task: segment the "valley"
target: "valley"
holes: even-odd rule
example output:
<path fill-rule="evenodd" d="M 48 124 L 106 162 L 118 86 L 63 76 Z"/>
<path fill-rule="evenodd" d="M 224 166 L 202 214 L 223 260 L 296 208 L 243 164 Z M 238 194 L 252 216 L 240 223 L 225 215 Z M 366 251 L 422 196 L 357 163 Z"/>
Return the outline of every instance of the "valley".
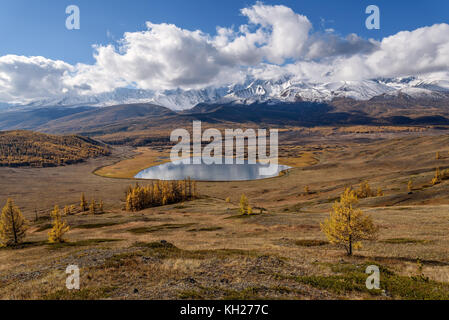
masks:
<path fill-rule="evenodd" d="M 137 182 L 130 177 L 142 168 L 163 162 L 168 150 L 147 133 L 146 138 L 154 142 L 142 147 L 119 145 L 111 146 L 111 156 L 88 159 L 85 163 L 51 168 L 0 168 L 0 203 L 12 197 L 30 223 L 24 243 L 18 248 L 0 248 L 0 258 L 3 262 L 0 268 L 0 298 L 17 299 L 341 299 L 421 299 L 428 298 L 445 299 L 449 298 L 448 219 L 447 219 L 449 184 L 444 180 L 434 186 L 430 183 L 437 167 L 443 170 L 449 167 L 449 135 L 430 126 L 416 127 L 352 127 L 283 128 L 280 135 L 280 162 L 294 166 L 286 175 L 263 180 L 235 182 L 198 182 L 199 199 L 133 212 L 124 211 L 125 189 Z M 360 200 L 358 207 L 371 216 L 380 229 L 378 240 L 366 241 L 353 257 L 347 257 L 341 249 L 328 243 L 319 225 L 328 216 L 333 204 L 348 185 L 356 188 L 366 180 L 373 190 L 382 189 L 382 195 Z M 82 192 L 90 200 L 104 200 L 104 213 L 93 215 L 81 212 L 63 217 L 71 228 L 67 235 L 68 243 L 51 245 L 46 242 L 51 209 L 56 203 L 62 208 L 67 205 L 78 207 Z M 380 265 L 383 280 L 380 292 L 365 289 L 365 266 Z M 65 287 L 65 269 L 70 263 L 81 267 L 81 291 L 68 291 Z M 242 194 L 246 195 L 255 213 L 249 216 L 239 215 L 239 201 Z M 155 136 L 164 136 L 164 130 L 155 130 Z M 406 184 L 413 180 L 413 190 L 409 191 Z M 137 181 L 142 186 L 151 182 Z"/>

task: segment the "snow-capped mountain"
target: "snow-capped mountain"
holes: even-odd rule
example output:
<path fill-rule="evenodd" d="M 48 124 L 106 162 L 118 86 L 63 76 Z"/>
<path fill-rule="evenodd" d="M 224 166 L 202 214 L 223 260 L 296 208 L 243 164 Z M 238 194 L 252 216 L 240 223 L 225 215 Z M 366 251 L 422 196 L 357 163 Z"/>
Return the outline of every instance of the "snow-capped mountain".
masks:
<path fill-rule="evenodd" d="M 200 103 L 233 103 L 250 104 L 258 102 L 276 103 L 281 102 L 310 101 L 317 102 L 330 101 L 336 98 L 346 98 L 365 101 L 377 96 L 392 97 L 406 95 L 415 98 L 430 98 L 434 99 L 449 98 L 449 80 L 422 79 L 417 77 L 395 78 L 382 78 L 370 80 L 354 81 L 346 81 L 319 83 L 315 82 L 298 80 L 293 77 L 284 77 L 277 80 L 248 79 L 246 82 L 218 88 L 209 88 L 198 90 L 174 90 L 158 91 L 121 88 L 113 91 L 92 96 L 76 95 L 67 95 L 60 98 L 35 101 L 26 106 L 31 107 L 66 106 L 97 106 L 101 107 L 120 104 L 143 103 L 150 103 L 160 105 L 175 110 L 182 110 L 189 109 Z"/>

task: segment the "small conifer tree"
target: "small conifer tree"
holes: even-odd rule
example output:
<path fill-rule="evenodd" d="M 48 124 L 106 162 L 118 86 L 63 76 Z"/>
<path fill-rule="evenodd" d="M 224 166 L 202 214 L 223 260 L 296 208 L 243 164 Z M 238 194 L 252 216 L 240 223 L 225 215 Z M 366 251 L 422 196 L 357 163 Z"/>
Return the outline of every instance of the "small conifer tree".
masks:
<path fill-rule="evenodd" d="M 242 195 L 240 201 L 240 212 L 243 216 L 244 215 L 248 214 L 248 211 L 249 205 L 247 197 L 243 194 Z"/>
<path fill-rule="evenodd" d="M 65 221 L 62 220 L 62 216 L 59 208 L 56 204 L 52 213 L 51 211 L 52 223 L 53 227 L 52 228 L 48 234 L 48 239 L 50 243 L 61 243 L 65 242 L 64 235 L 66 233 L 70 230 L 70 228 Z"/>
<path fill-rule="evenodd" d="M 89 207 L 89 212 L 91 215 L 95 215 L 96 213 L 96 203 L 94 199 L 93 198 Z"/>
<path fill-rule="evenodd" d="M 413 181 L 410 179 L 407 186 L 407 189 L 409 193 L 413 191 Z"/>
<path fill-rule="evenodd" d="M 98 207 L 99 214 L 100 213 L 104 213 L 104 204 L 103 200 L 100 200 Z"/>
<path fill-rule="evenodd" d="M 361 241 L 366 240 L 375 239 L 378 229 L 373 223 L 372 219 L 368 216 L 365 216 L 361 210 L 353 208 L 353 205 L 358 204 L 357 193 L 349 188 L 348 187 L 338 201 L 334 204 L 333 209 L 328 219 L 321 223 L 321 229 L 326 235 L 330 243 L 341 246 L 345 249 L 348 255 L 352 255 L 354 250 L 362 247 Z"/>
<path fill-rule="evenodd" d="M 431 182 L 433 186 L 434 185 L 441 183 L 441 175 L 439 167 L 437 167 L 436 170 L 435 175 Z"/>
<path fill-rule="evenodd" d="M 21 243 L 25 237 L 27 228 L 26 221 L 23 216 L 19 208 L 15 206 L 12 199 L 8 199 L 6 204 L 1 213 L 0 222 L 0 245 L 5 246 L 13 246 L 17 245 Z"/>
<path fill-rule="evenodd" d="M 86 200 L 85 195 L 83 192 L 81 195 L 80 206 L 81 213 L 82 212 L 86 212 L 88 209 L 88 205 Z"/>
<path fill-rule="evenodd" d="M 384 192 L 383 192 L 382 188 L 379 187 L 377 190 L 377 196 L 380 197 L 384 196 Z"/>

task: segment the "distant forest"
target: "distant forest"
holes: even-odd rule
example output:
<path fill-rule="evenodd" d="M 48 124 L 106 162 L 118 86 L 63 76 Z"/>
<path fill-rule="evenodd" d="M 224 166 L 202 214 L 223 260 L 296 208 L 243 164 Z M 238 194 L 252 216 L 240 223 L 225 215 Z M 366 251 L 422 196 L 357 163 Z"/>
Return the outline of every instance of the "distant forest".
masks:
<path fill-rule="evenodd" d="M 22 167 L 26 166 L 35 167 L 50 167 L 67 165 L 82 162 L 86 159 L 110 154 L 110 149 L 105 145 L 92 139 L 76 135 L 64 136 L 57 136 L 28 131 L 8 131 L 4 132 L 0 132 L 0 167 Z"/>

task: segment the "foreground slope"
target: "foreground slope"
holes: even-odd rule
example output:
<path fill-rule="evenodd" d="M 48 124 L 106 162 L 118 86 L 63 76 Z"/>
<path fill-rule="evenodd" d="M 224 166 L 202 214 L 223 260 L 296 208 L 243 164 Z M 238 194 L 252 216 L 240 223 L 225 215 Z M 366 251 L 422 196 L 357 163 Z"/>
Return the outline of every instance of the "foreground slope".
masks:
<path fill-rule="evenodd" d="M 370 144 L 330 140 L 326 136 L 309 143 L 282 139 L 280 154 L 289 157 L 297 153 L 312 153 L 319 163 L 292 169 L 288 174 L 272 179 L 238 182 L 202 182 L 198 184 L 201 199 L 180 204 L 148 209 L 135 213 L 123 211 L 124 190 L 135 180 L 105 178 L 91 174 L 95 169 L 134 156 L 128 147 L 115 147 L 111 157 L 102 157 L 69 167 L 27 169 L 23 168 L 0 168 L 0 204 L 10 197 L 14 199 L 30 222 L 26 243 L 15 249 L 0 249 L 0 298 L 9 299 L 245 299 L 449 299 L 449 260 L 447 255 L 449 222 L 447 218 L 449 181 L 445 180 L 435 186 L 430 183 L 438 166 L 442 170 L 449 167 L 449 135 L 429 135 L 425 132 L 417 135 L 378 141 Z M 371 216 L 380 229 L 379 239 L 365 242 L 353 257 L 346 257 L 344 251 L 329 244 L 320 229 L 320 223 L 328 216 L 333 204 L 346 186 L 355 186 L 366 179 L 374 190 L 383 189 L 383 195 L 360 200 L 358 207 Z M 64 217 L 72 228 L 67 235 L 68 243 L 52 245 L 46 242 L 50 222 L 49 213 L 54 204 L 79 206 L 79 197 L 83 191 L 88 199 L 104 200 L 106 213 L 95 215 L 79 213 Z M 81 268 L 81 291 L 70 291 L 65 288 L 66 267 L 73 264 Z M 367 266 L 375 264 L 381 269 L 381 290 L 368 290 L 365 285 Z M 261 215 L 257 209 L 252 216 L 240 216 L 239 199 L 244 192 L 252 206 L 267 209 Z M 407 184 L 412 179 L 413 191 L 408 191 Z M 358 137 L 371 134 L 357 131 Z"/>

